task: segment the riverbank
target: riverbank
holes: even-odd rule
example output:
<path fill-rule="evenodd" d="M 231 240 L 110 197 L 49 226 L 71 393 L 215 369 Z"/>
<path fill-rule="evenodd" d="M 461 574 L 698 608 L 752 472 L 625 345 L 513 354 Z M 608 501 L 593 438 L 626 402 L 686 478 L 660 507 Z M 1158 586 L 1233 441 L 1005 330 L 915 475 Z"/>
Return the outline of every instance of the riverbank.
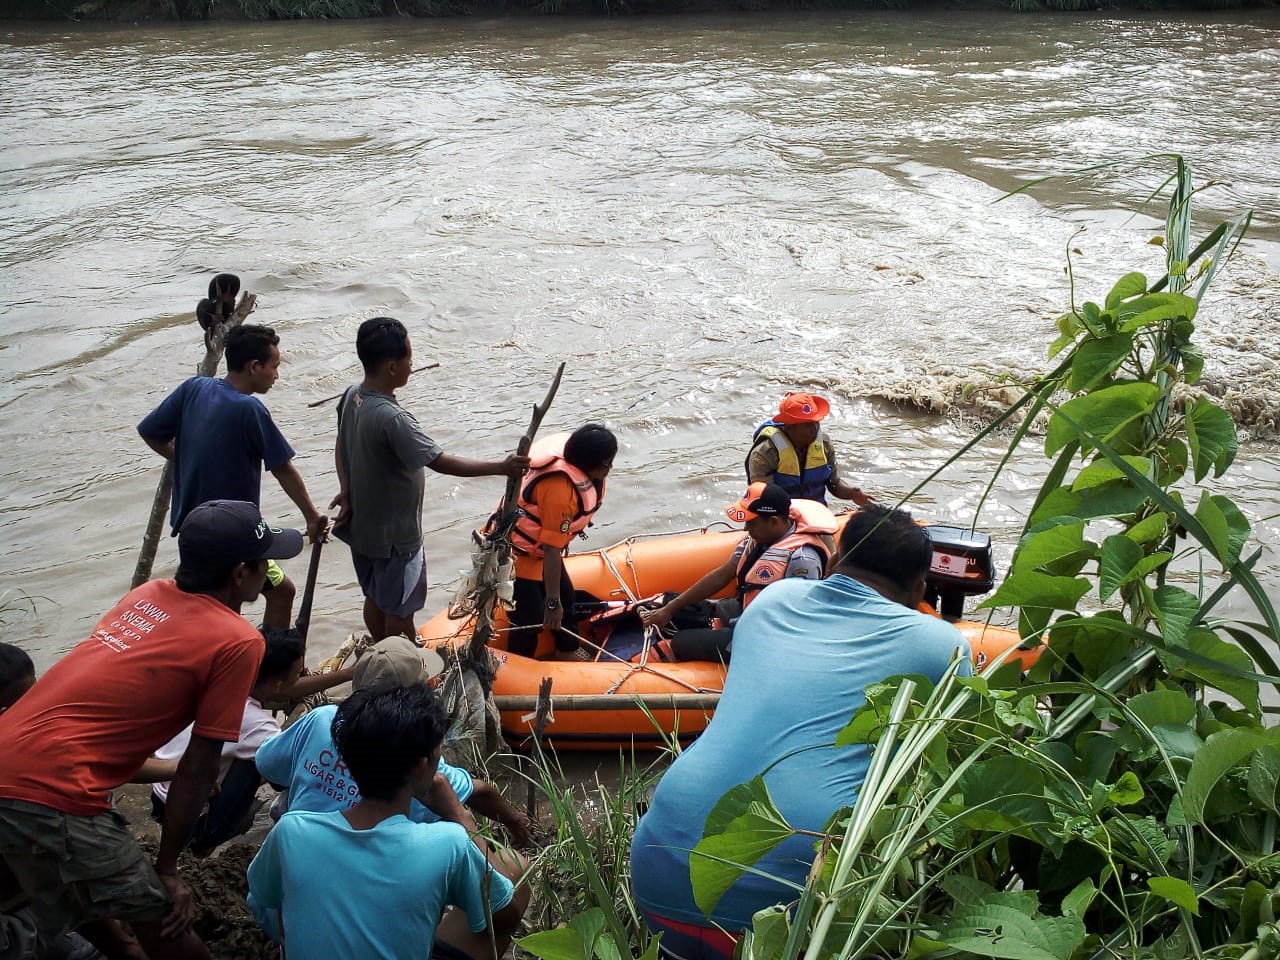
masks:
<path fill-rule="evenodd" d="M 955 10 L 1004 11 L 1014 13 L 1056 12 L 1213 11 L 1275 7 L 1274 0 L 11 0 L 3 5 L 3 17 L 22 20 L 57 20 L 113 22 L 316 19 L 320 20 L 395 17 L 594 15 L 625 15 L 796 10 Z"/>

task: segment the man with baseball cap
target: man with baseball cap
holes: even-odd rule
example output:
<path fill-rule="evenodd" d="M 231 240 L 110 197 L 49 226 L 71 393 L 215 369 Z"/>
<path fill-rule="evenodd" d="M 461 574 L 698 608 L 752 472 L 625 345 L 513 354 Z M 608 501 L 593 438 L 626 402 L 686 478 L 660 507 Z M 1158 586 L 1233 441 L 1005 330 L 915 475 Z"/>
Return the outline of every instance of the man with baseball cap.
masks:
<path fill-rule="evenodd" d="M 217 778 L 222 744 L 239 739 L 245 702 L 255 681 L 264 646 L 260 633 L 238 613 L 242 604 L 254 601 L 262 590 L 268 560 L 294 557 L 303 549 L 301 532 L 268 527 L 254 503 L 212 500 L 191 510 L 179 531 L 179 566 L 174 580 L 153 580 L 131 591 L 99 621 L 91 635 L 46 672 L 26 695 L 0 717 L 0 864 L 0 914 L 28 913 L 36 930 L 36 954 L 62 933 L 77 928 L 92 935 L 97 920 L 127 919 L 148 957 L 207 958 L 210 953 L 191 928 L 196 909 L 191 891 L 176 872 L 179 854 Z M 169 790 L 166 820 L 154 864 L 149 863 L 111 803 L 111 790 L 128 781 L 150 755 L 191 723 L 192 735 Z"/>
<path fill-rule="evenodd" d="M 256 753 L 258 770 L 267 781 L 287 789 L 288 809 L 321 812 L 351 809 L 360 801 L 360 793 L 335 747 L 331 730 L 338 706 L 327 705 L 308 712 L 281 734 L 265 742 Z M 392 635 L 375 644 L 356 661 L 352 683 L 355 691 L 381 692 L 396 687 L 422 685 L 444 669 L 444 661 L 435 651 L 419 647 L 404 636 Z M 529 841 L 531 823 L 526 817 L 509 804 L 491 784 L 474 778 L 465 770 L 441 761 L 439 771 L 462 803 L 484 815 L 502 822 L 518 845 Z M 419 822 L 433 822 L 440 819 L 437 813 L 416 798 L 411 802 L 409 818 Z"/>
<path fill-rule="evenodd" d="M 872 501 L 861 489 L 846 482 L 839 476 L 834 446 L 821 430 L 820 423 L 830 412 L 830 405 L 826 399 L 808 392 L 790 392 L 785 395 L 774 417 L 760 424 L 753 434 L 752 445 L 745 464 L 748 484 L 762 481 L 780 486 L 793 498 L 814 500 L 825 504 L 828 490 L 835 497 L 864 505 Z"/>
<path fill-rule="evenodd" d="M 740 500 L 724 509 L 732 521 L 743 523 L 747 534 L 727 560 L 657 610 L 640 614 L 645 625 L 666 629 L 679 610 L 705 601 L 736 582 L 736 595 L 717 602 L 711 628 L 693 626 L 675 631 L 669 648 L 675 660 L 730 660 L 733 624 L 762 588 L 778 580 L 790 578 L 821 579 L 831 554 L 825 538 L 836 530 L 836 519 L 824 505 L 815 501 L 793 500 L 782 487 L 772 483 L 753 482 Z"/>

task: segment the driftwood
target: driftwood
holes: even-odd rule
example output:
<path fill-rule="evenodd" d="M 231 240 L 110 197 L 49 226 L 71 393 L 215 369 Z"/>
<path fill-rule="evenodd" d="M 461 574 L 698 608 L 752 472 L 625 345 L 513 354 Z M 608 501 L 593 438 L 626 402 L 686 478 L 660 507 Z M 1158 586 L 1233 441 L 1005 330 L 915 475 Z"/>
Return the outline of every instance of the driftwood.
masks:
<path fill-rule="evenodd" d="M 717 707 L 721 694 L 714 692 L 692 694 L 617 694 L 607 695 L 571 694 L 554 696 L 549 699 L 549 706 L 552 711 L 563 711 L 645 709 L 653 711 L 676 710 L 709 710 Z M 542 707 L 542 697 L 532 695 L 499 695 L 492 697 L 495 704 L 500 711 L 533 711 Z"/>
<path fill-rule="evenodd" d="M 488 539 L 488 547 L 497 552 L 497 567 L 500 568 L 510 560 L 511 550 L 510 534 L 517 517 L 517 494 L 522 478 L 514 477 L 508 479 L 501 508 L 493 530 Z M 470 658 L 478 663 L 485 662 L 485 649 L 494 634 L 494 615 L 498 599 L 496 586 L 484 586 L 476 600 L 476 620 L 472 638 L 468 648 Z M 520 455 L 527 455 L 534 437 L 558 390 L 565 366 L 562 361 L 542 403 L 534 405 L 529 427 L 519 441 L 516 452 Z"/>
<path fill-rule="evenodd" d="M 152 569 L 170 503 L 173 477 L 173 460 L 166 460 L 151 509 L 146 530 L 132 580 L 131 589 L 139 586 L 151 578 Z M 215 376 L 224 352 L 226 335 L 233 328 L 240 325 L 256 307 L 256 295 L 246 292 L 242 296 L 233 313 L 226 321 L 214 326 L 206 339 L 206 354 L 196 373 L 201 376 Z"/>
<path fill-rule="evenodd" d="M 542 740 L 546 726 L 552 714 L 552 699 L 551 692 L 553 681 L 552 677 L 544 677 L 539 683 L 539 692 L 536 697 L 521 697 L 522 700 L 532 700 L 534 704 L 535 716 L 533 728 L 534 747 L 535 755 L 540 757 L 542 752 Z M 526 813 L 531 819 L 535 818 L 536 810 L 535 779 L 531 776 L 527 776 L 528 788 L 526 802 Z"/>

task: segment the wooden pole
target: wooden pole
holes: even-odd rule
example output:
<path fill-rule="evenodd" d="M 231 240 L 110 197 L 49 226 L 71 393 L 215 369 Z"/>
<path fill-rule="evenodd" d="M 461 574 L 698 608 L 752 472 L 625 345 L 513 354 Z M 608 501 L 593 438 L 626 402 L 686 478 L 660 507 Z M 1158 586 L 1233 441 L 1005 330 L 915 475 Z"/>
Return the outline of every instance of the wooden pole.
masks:
<path fill-rule="evenodd" d="M 509 560 L 511 553 L 510 531 L 516 519 L 517 495 L 521 481 L 519 477 L 508 478 L 500 512 L 490 539 L 491 547 L 497 551 L 497 566 L 501 567 Z M 486 646 L 494 635 L 494 614 L 498 598 L 496 590 L 489 588 L 482 590 L 476 602 L 476 622 L 468 649 L 471 659 L 478 663 L 483 661 Z M 518 443 L 516 452 L 522 456 L 527 454 L 536 433 L 558 390 L 565 366 L 562 361 L 542 403 L 534 405 L 529 427 Z"/>
<path fill-rule="evenodd" d="M 534 748 L 535 755 L 541 756 L 541 744 L 547 722 L 553 709 L 551 693 L 553 680 L 550 676 L 541 679 L 538 696 L 519 698 L 534 701 L 535 717 L 533 728 Z M 526 812 L 530 819 L 535 819 L 536 801 L 534 780 L 531 776 L 526 779 L 528 784 Z"/>
<path fill-rule="evenodd" d="M 306 581 L 297 617 L 295 623 L 295 628 L 305 641 L 309 628 L 322 547 L 324 540 L 324 532 L 313 541 Z"/>
<path fill-rule="evenodd" d="M 314 408 L 338 399 L 342 396 L 345 391 L 338 393 L 307 404 L 308 408 Z M 433 363 L 431 364 L 415 368 L 410 373 L 417 373 L 438 368 L 441 363 Z"/>
<path fill-rule="evenodd" d="M 713 710 L 718 704 L 721 694 L 714 692 L 695 694 L 663 694 L 561 695 L 551 698 L 550 709 L 563 711 L 644 709 L 653 710 Z M 541 695 L 498 695 L 492 697 L 496 706 L 500 711 L 531 711 L 541 708 Z"/>
<path fill-rule="evenodd" d="M 172 491 L 173 461 L 168 459 L 164 466 L 149 516 L 146 530 L 131 583 L 131 590 L 150 579 L 155 557 L 167 514 Z M 206 341 L 206 354 L 197 371 L 199 376 L 215 376 L 224 351 L 226 335 L 233 328 L 240 325 L 256 307 L 256 295 L 245 292 L 230 318 L 212 328 Z"/>

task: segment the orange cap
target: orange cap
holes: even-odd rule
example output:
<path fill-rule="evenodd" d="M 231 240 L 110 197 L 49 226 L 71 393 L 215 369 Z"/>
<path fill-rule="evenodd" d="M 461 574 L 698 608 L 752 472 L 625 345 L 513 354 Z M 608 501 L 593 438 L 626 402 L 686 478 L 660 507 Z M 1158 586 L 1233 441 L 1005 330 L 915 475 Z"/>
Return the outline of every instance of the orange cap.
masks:
<path fill-rule="evenodd" d="M 830 410 L 830 402 L 819 396 L 805 392 L 789 392 L 784 396 L 774 420 L 781 424 L 796 424 L 808 422 L 819 422 L 827 416 Z"/>

